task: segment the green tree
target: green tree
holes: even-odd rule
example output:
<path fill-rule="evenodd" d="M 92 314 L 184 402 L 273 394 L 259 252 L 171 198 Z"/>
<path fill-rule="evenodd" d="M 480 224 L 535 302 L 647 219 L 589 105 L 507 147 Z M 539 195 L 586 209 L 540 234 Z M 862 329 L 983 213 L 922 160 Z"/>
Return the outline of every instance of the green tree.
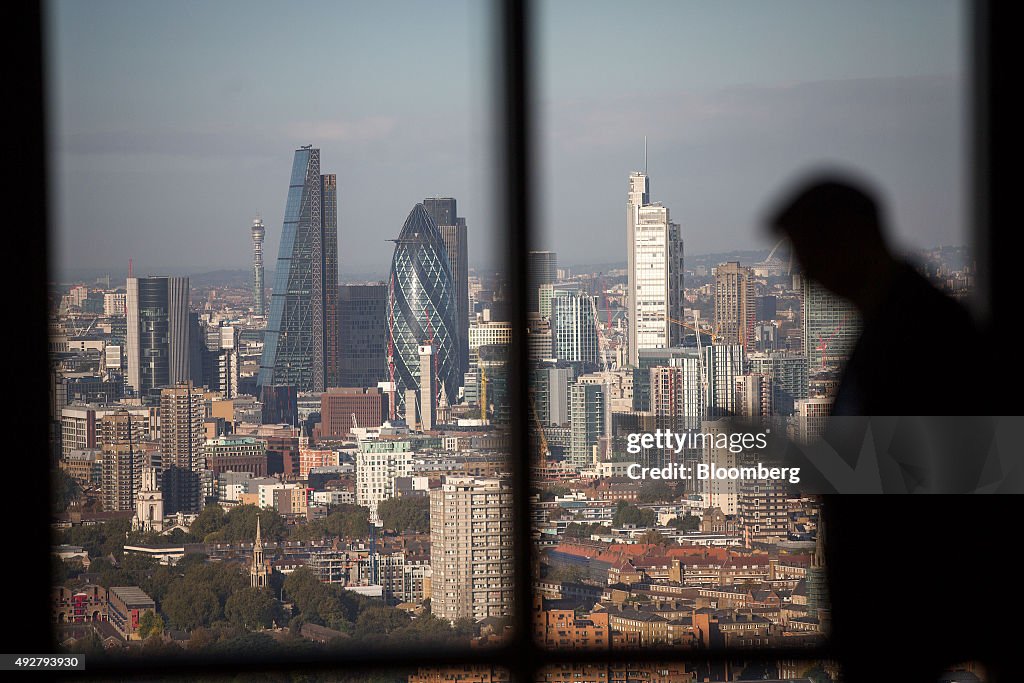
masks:
<path fill-rule="evenodd" d="M 224 515 L 223 524 L 218 530 L 206 534 L 204 541 L 209 542 L 221 542 L 230 543 L 253 540 L 256 532 L 257 518 L 259 518 L 263 541 L 281 541 L 286 537 L 287 533 L 284 521 L 276 511 L 271 509 L 260 509 L 252 504 L 235 507 Z"/>
<path fill-rule="evenodd" d="M 167 616 L 172 626 L 182 629 L 191 630 L 201 626 L 208 626 L 221 615 L 221 605 L 216 594 L 210 586 L 206 585 L 194 586 L 184 579 L 178 579 L 171 585 L 161 606 L 163 611 Z"/>
<path fill-rule="evenodd" d="M 670 521 L 669 525 L 684 532 L 690 532 L 699 530 L 701 522 L 700 518 L 687 512 L 687 514 Z"/>
<path fill-rule="evenodd" d="M 52 492 L 53 502 L 52 507 L 54 513 L 62 513 L 66 511 L 69 505 L 81 495 L 81 489 L 77 481 L 62 469 L 57 469 L 54 475 Z"/>
<path fill-rule="evenodd" d="M 225 514 L 224 509 L 219 505 L 213 504 L 211 505 L 206 505 L 190 527 L 190 532 L 200 543 L 209 534 L 220 530 L 225 525 Z"/>
<path fill-rule="evenodd" d="M 267 590 L 248 587 L 233 593 L 226 600 L 224 611 L 225 617 L 231 622 L 247 630 L 254 630 L 271 627 L 276 616 L 277 603 Z"/>
<path fill-rule="evenodd" d="M 669 502 L 673 501 L 675 497 L 675 493 L 672 487 L 666 482 L 662 480 L 648 480 L 642 486 L 637 496 L 637 502 L 644 503 L 654 503 Z"/>
<path fill-rule="evenodd" d="M 365 538 L 370 535 L 369 509 L 361 506 L 342 504 L 332 511 L 324 521 L 325 532 L 333 536 L 338 536 L 349 539 L 356 538 Z"/>
<path fill-rule="evenodd" d="M 646 527 L 653 526 L 656 521 L 656 516 L 653 511 L 639 508 L 624 501 L 618 501 L 613 517 L 613 526 L 620 527 L 627 525 L 633 525 L 641 527 Z"/>
<path fill-rule="evenodd" d="M 151 636 L 158 636 L 162 635 L 165 629 L 165 624 L 163 618 L 151 610 L 146 610 L 140 618 L 138 632 L 143 641 Z"/>
<path fill-rule="evenodd" d="M 669 545 L 669 540 L 662 534 L 655 529 L 651 528 L 646 531 L 640 539 L 642 543 L 663 546 Z"/>
<path fill-rule="evenodd" d="M 429 531 L 429 499 L 425 496 L 399 496 L 381 501 L 378 505 L 378 514 L 385 528 L 401 532 L 408 530 L 424 533 Z"/>
<path fill-rule="evenodd" d="M 409 624 L 411 619 L 407 614 L 393 607 L 375 606 L 363 610 L 359 615 L 355 623 L 355 632 L 357 637 L 368 638 L 383 635 L 387 635 Z"/>

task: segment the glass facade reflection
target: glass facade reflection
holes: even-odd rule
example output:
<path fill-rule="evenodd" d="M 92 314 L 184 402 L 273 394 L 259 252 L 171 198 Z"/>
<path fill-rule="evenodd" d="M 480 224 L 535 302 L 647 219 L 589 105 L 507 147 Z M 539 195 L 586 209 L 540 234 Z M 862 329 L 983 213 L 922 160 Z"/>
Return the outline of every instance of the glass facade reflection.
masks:
<path fill-rule="evenodd" d="M 406 415 L 406 392 L 421 387 L 419 345 L 429 343 L 433 345 L 435 382 L 431 383 L 439 393 L 443 387 L 449 400 L 457 396 L 460 376 L 459 370 L 458 307 L 452 274 L 443 240 L 436 223 L 422 204 L 416 204 L 407 218 L 396 243 L 388 286 L 388 344 L 389 374 L 395 385 L 395 411 L 399 415 Z"/>
<path fill-rule="evenodd" d="M 327 386 L 337 386 L 339 371 L 337 359 L 337 192 L 335 175 L 320 175 L 320 149 L 305 147 L 296 150 L 288 193 L 269 316 L 257 384 L 261 387 L 271 385 L 291 385 L 302 391 L 324 391 Z"/>

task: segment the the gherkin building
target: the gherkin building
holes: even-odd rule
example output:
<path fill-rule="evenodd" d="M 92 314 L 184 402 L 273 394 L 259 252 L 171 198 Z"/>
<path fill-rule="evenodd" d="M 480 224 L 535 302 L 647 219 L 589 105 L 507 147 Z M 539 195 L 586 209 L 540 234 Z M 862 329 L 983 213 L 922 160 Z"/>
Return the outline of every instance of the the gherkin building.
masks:
<path fill-rule="evenodd" d="M 390 368 L 396 387 L 396 403 L 400 413 L 405 414 L 405 391 L 420 388 L 420 368 L 419 345 L 432 343 L 434 350 L 435 387 L 439 393 L 442 384 L 449 398 L 456 396 L 460 385 L 457 298 L 445 245 L 435 221 L 421 204 L 416 204 L 406 220 L 396 243 L 389 282 L 388 335 Z"/>

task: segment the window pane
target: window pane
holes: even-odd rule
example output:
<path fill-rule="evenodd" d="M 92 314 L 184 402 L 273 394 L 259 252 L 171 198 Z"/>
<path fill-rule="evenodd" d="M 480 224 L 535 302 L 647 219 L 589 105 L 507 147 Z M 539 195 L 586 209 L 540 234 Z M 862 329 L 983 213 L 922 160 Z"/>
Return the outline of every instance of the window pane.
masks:
<path fill-rule="evenodd" d="M 57 1 L 48 5 L 50 135 L 55 209 L 52 303 L 53 464 L 63 492 L 55 531 L 60 583 L 53 590 L 53 621 L 71 652 L 106 640 L 110 657 L 127 657 L 141 646 L 188 654 L 260 655 L 347 651 L 397 653 L 488 645 L 507 637 L 512 605 L 512 501 L 508 457 L 507 350 L 509 335 L 504 256 L 492 167 L 492 4 L 465 0 L 438 2 L 169 5 L 105 0 L 91 4 Z"/>
<path fill-rule="evenodd" d="M 939 289 L 962 300 L 973 288 L 974 266 L 967 230 L 965 8 L 958 2 L 912 2 L 890 7 L 793 1 L 762 6 L 689 2 L 539 2 L 537 78 L 539 235 L 530 257 L 532 447 L 539 463 L 532 490 L 534 533 L 540 557 L 535 594 L 535 637 L 548 647 L 565 649 L 794 647 L 824 643 L 830 620 L 822 547 L 821 501 L 784 474 L 763 474 L 760 439 L 805 442 L 822 434 L 862 324 L 853 304 L 807 275 L 789 242 L 768 230 L 765 217 L 797 176 L 820 164 L 847 168 L 883 188 L 893 244 Z M 863 274 L 866 265 L 847 258 L 829 265 L 833 272 Z M 821 243 L 835 238 L 830 226 L 815 226 Z"/>

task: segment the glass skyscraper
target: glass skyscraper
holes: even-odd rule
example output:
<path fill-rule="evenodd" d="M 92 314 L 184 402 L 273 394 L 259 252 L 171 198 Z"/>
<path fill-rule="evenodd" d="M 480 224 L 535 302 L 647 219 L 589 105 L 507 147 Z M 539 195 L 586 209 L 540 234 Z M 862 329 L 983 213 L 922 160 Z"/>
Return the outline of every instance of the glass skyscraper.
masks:
<path fill-rule="evenodd" d="M 422 204 L 416 204 L 407 218 L 396 243 L 388 286 L 388 344 L 389 374 L 394 375 L 396 407 L 403 415 L 411 406 L 405 406 L 407 389 L 417 391 L 420 387 L 420 369 L 419 346 L 429 342 L 433 345 L 434 362 L 438 391 L 443 386 L 450 400 L 457 396 L 460 376 L 459 352 L 460 348 L 457 296 L 445 245 L 437 225 Z"/>
<path fill-rule="evenodd" d="M 338 291 L 337 190 L 335 174 L 320 175 L 320 150 L 306 146 L 295 151 L 294 159 L 286 205 L 269 315 L 257 383 L 261 387 L 271 385 L 290 385 L 301 391 L 322 391 L 339 383 L 337 298 Z"/>
<path fill-rule="evenodd" d="M 126 332 L 127 384 L 137 397 L 159 395 L 160 388 L 191 379 L 191 363 L 193 355 L 190 348 L 189 279 L 181 277 L 133 277 L 127 279 L 126 306 Z"/>

